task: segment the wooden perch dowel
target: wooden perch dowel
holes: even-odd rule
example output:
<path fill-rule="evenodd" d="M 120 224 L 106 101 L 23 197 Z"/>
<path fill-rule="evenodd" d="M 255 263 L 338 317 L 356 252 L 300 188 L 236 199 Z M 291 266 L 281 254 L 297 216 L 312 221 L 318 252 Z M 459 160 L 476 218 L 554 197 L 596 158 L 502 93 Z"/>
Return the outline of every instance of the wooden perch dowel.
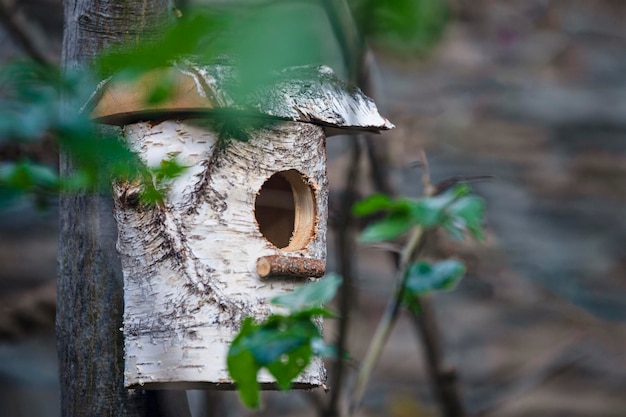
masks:
<path fill-rule="evenodd" d="M 264 256 L 258 259 L 256 267 L 258 275 L 262 278 L 274 276 L 309 277 L 319 278 L 325 274 L 325 262 L 318 259 L 275 255 L 271 256 Z"/>

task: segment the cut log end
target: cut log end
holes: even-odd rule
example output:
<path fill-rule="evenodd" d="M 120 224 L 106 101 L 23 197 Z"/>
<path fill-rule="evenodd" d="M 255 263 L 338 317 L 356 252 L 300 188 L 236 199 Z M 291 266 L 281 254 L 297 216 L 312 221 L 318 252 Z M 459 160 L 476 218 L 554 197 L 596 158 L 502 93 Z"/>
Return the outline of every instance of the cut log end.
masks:
<path fill-rule="evenodd" d="M 318 259 L 284 256 L 278 255 L 265 256 L 258 259 L 256 266 L 257 272 L 260 278 L 267 278 L 275 276 L 304 277 L 309 277 L 318 278 L 325 275 L 325 261 Z"/>

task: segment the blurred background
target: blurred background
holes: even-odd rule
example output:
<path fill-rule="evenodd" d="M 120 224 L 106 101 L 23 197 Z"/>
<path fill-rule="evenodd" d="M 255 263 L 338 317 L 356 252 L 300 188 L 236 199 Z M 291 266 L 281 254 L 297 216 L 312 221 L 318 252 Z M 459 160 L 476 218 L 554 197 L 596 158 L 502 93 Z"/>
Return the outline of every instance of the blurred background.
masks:
<path fill-rule="evenodd" d="M 436 251 L 465 260 L 469 273 L 456 291 L 435 295 L 434 303 L 448 361 L 459 372 L 461 395 L 470 416 L 580 416 L 609 417 L 626 416 L 626 73 L 626 1 L 617 0 L 450 0 L 442 33 L 410 49 L 395 48 L 387 39 L 372 39 L 371 91 L 382 112 L 398 127 L 372 139 L 387 162 L 390 183 L 399 194 L 420 196 L 421 169 L 411 167 L 422 149 L 426 152 L 433 182 L 453 176 L 491 175 L 495 179 L 472 186 L 487 202 L 487 241 L 480 243 L 439 240 Z M 24 198 L 0 211 L 0 416 L 58 416 L 58 387 L 54 327 L 58 214 L 54 202 L 42 211 L 32 199 Z M 363 416 L 436 416 L 438 411 L 427 375 L 421 344 L 408 317 L 401 317 L 375 371 L 361 412 Z M 52 62 L 60 62 L 63 16 L 61 0 L 0 1 L 0 65 L 28 56 L 30 47 Z M 348 349 L 355 359 L 362 357 L 393 286 L 394 266 L 387 252 L 361 245 L 356 252 L 358 283 Z M 213 406 L 201 415 L 314 416 L 322 393 L 267 393 L 264 412 L 244 412 L 233 393 L 193 394 L 191 401 L 198 410 L 208 400 Z M 347 140 L 337 136 L 328 140 L 332 208 L 346 188 L 346 169 L 351 156 Z M 30 144 L 0 144 L 0 161 L 27 158 L 55 166 L 58 154 L 52 141 L 46 140 Z M 322 9 L 312 1 L 307 12 L 326 50 L 325 61 L 347 78 L 340 51 Z M 368 174 L 373 168 L 364 157 L 358 188 L 363 197 L 375 190 Z M 329 269 L 338 269 L 332 237 L 329 241 Z M 325 331 L 331 339 L 335 331 L 331 322 Z"/>

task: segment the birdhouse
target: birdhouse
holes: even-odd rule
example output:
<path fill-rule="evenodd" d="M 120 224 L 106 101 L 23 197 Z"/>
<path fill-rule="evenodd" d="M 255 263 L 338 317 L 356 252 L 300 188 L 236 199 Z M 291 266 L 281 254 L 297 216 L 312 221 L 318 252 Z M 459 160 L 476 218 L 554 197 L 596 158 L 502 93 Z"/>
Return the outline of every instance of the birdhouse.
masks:
<path fill-rule="evenodd" d="M 162 203 L 142 204 L 142 184 L 138 182 L 113 183 L 114 214 L 118 227 L 118 248 L 124 273 L 125 386 L 130 387 L 157 388 L 234 388 L 226 368 L 226 352 L 243 318 L 250 316 L 261 320 L 274 311 L 268 300 L 325 274 L 328 183 L 326 159 L 326 136 L 332 129 L 381 131 L 394 126 L 380 116 L 372 100 L 355 88 L 344 85 L 328 67 L 300 67 L 284 70 L 272 84 L 233 99 L 229 89 L 237 75 L 230 65 L 197 66 L 184 65 L 151 71 L 131 82 L 109 80 L 98 88 L 91 117 L 99 122 L 121 126 L 125 140 L 147 166 L 154 167 L 173 158 L 186 168 L 181 175 L 165 183 Z M 294 382 L 294 388 L 312 388 L 324 383 L 326 374 L 321 360 L 314 361 Z M 151 105 L 147 97 L 164 76 L 172 92 L 162 101 Z M 262 388 L 273 388 L 273 378 L 268 374 L 258 374 Z"/>

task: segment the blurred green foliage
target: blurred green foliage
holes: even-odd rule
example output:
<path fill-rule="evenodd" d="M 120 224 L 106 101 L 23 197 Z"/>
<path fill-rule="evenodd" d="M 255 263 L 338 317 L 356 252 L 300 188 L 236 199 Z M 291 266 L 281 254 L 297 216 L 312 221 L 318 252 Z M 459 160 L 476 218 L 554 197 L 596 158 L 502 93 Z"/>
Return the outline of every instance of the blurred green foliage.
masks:
<path fill-rule="evenodd" d="M 382 194 L 373 195 L 357 203 L 353 208 L 353 213 L 358 216 L 368 216 L 382 211 L 386 213 L 385 217 L 370 224 L 362 232 L 360 238 L 362 242 L 378 242 L 393 239 L 418 228 L 420 233 L 430 229 L 440 228 L 446 231 L 452 238 L 460 240 L 468 236 L 478 240 L 484 239 L 483 225 L 485 213 L 485 202 L 479 197 L 472 194 L 468 185 L 460 184 L 438 195 L 416 199 L 402 197 L 394 199 Z M 406 306 L 416 314 L 420 313 L 419 297 L 434 291 L 453 289 L 457 283 L 465 273 L 465 266 L 457 260 L 446 260 L 434 263 L 418 260 L 409 264 L 404 272 L 397 295 Z"/>
<path fill-rule="evenodd" d="M 109 50 L 100 56 L 93 67 L 100 80 L 114 74 L 119 79 L 131 80 L 150 69 L 170 66 L 178 60 L 189 60 L 198 65 L 211 64 L 223 60 L 237 68 L 237 83 L 229 91 L 229 95 L 242 97 L 271 81 L 280 74 L 280 70 L 288 67 L 315 64 L 332 64 L 332 56 L 324 39 L 326 35 L 319 29 L 324 17 L 319 15 L 319 9 L 300 2 L 264 3 L 244 7 L 236 1 L 234 6 L 223 5 L 210 7 L 195 7 L 184 14 L 169 28 L 157 42 L 139 45 L 125 45 Z M 152 99 L 165 99 L 169 81 L 165 78 L 156 87 Z"/>
<path fill-rule="evenodd" d="M 0 106 L 0 144 L 12 141 L 32 142 L 51 134 L 59 145 L 66 149 L 76 168 L 70 176 L 60 177 L 53 168 L 30 161 L 4 161 L 0 163 L 0 206 L 9 204 L 25 192 L 40 198 L 45 195 L 61 192 L 76 192 L 80 190 L 94 192 L 108 192 L 112 180 L 140 180 L 146 184 L 146 202 L 159 201 L 158 193 L 151 193 L 159 183 L 180 174 L 182 168 L 174 161 L 164 161 L 161 167 L 149 168 L 143 165 L 121 139 L 117 131 L 96 129 L 86 112 L 79 111 L 78 107 L 86 102 L 93 91 L 90 71 L 62 74 L 56 67 L 45 67 L 27 62 L 18 62 L 7 66 L 2 74 L 2 99 Z M 152 177 L 158 180 L 155 187 Z"/>
<path fill-rule="evenodd" d="M 417 315 L 421 312 L 419 297 L 426 295 L 434 291 L 452 290 L 464 275 L 466 270 L 465 266 L 459 261 L 449 259 L 440 262 L 432 263 L 424 261 L 419 261 L 412 263 L 406 271 L 405 288 L 402 294 L 402 302 Z"/>
<path fill-rule="evenodd" d="M 258 372 L 265 367 L 275 379 L 278 386 L 281 390 L 289 389 L 293 380 L 306 368 L 314 356 L 324 356 L 332 353 L 323 340 L 319 325 L 315 322 L 318 317 L 334 317 L 333 313 L 322 306 L 332 299 L 341 283 L 341 279 L 332 274 L 318 281 L 299 287 L 293 292 L 274 298 L 272 304 L 285 308 L 289 314 L 273 314 L 261 323 L 255 323 L 252 318 L 245 318 L 238 334 L 232 343 L 227 356 L 228 371 L 235 382 L 243 403 L 249 407 L 256 408 L 260 406 Z"/>
<path fill-rule="evenodd" d="M 441 227 L 447 231 L 456 239 L 462 239 L 467 233 L 478 240 L 484 238 L 481 226 L 484 217 L 485 205 L 481 198 L 470 194 L 471 190 L 467 185 L 458 185 L 435 197 L 412 199 L 403 197 L 394 199 L 386 195 L 378 194 L 369 197 L 357 203 L 353 209 L 353 213 L 358 216 L 366 216 L 382 211 L 386 212 L 386 217 L 369 225 L 362 233 L 360 237 L 362 242 L 376 242 L 393 239 L 407 232 L 416 225 L 426 228 Z"/>
<path fill-rule="evenodd" d="M 228 369 L 238 388 L 242 401 L 249 407 L 260 407 L 257 376 L 259 370 L 265 366 L 275 378 L 280 389 L 288 389 L 292 381 L 302 372 L 313 356 L 321 356 L 332 349 L 325 345 L 317 328 L 311 320 L 315 317 L 332 317 L 329 311 L 321 307 L 332 299 L 340 282 L 339 278 L 332 276 L 315 283 L 306 285 L 291 293 L 274 298 L 271 303 L 288 308 L 289 315 L 273 315 L 261 323 L 255 323 L 252 318 L 246 319 L 232 345 L 228 357 Z M 417 199 L 405 198 L 393 198 L 380 194 L 373 195 L 355 204 L 352 213 L 358 216 L 368 216 L 384 211 L 387 216 L 370 224 L 361 232 L 361 242 L 379 242 L 393 239 L 411 230 L 422 232 L 429 229 L 443 228 L 455 239 L 471 236 L 477 239 L 483 239 L 482 224 L 484 220 L 485 206 L 482 199 L 472 194 L 467 185 L 458 185 L 439 195 Z M 403 272 L 395 297 L 415 314 L 421 313 L 420 297 L 432 292 L 453 289 L 465 273 L 465 266 L 457 260 L 445 260 L 433 263 L 417 260 L 409 263 Z M 315 349 L 315 345 L 325 346 L 323 350 Z"/>
<path fill-rule="evenodd" d="M 8 142 L 35 142 L 49 135 L 64 149 L 74 168 L 70 177 L 60 177 L 54 169 L 28 160 L 0 162 L 0 207 L 24 194 L 39 196 L 63 192 L 107 192 L 112 180 L 141 181 L 144 191 L 142 203 L 159 205 L 168 180 L 179 175 L 186 168 L 173 159 L 164 161 L 157 167 L 145 167 L 120 138 L 119 130 L 96 128 L 88 116 L 98 84 L 114 74 L 118 79 L 131 81 L 147 71 L 186 60 L 202 65 L 226 59 L 238 69 L 237 85 L 231 86 L 230 96 L 244 96 L 275 79 L 285 67 L 312 64 L 325 64 L 335 68 L 341 60 L 337 55 L 348 51 L 339 51 L 322 3 L 285 1 L 256 5 L 226 5 L 188 10 L 154 42 L 119 46 L 104 52 L 85 68 L 73 71 L 26 62 L 14 62 L 0 72 L 0 146 Z M 333 297 L 340 284 L 340 278 L 331 276 L 271 301 L 288 312 L 272 315 L 261 324 L 246 318 L 228 353 L 228 368 L 245 404 L 252 407 L 259 406 L 258 372 L 265 367 L 275 378 L 279 387 L 285 390 L 314 357 L 334 353 L 323 341 L 317 322 L 318 318 L 334 316 L 322 306 Z M 392 239 L 419 225 L 426 228 L 442 227 L 459 239 L 467 233 L 480 238 L 484 203 L 465 188 L 459 187 L 441 196 L 417 200 L 373 196 L 355 206 L 355 215 L 366 215 L 385 210 L 388 216 L 364 230 L 361 240 L 371 242 Z M 447 18 L 445 0 L 351 0 L 351 4 L 362 39 L 403 55 L 419 55 L 428 51 L 442 34 Z M 446 261 L 434 265 L 418 263 L 407 270 L 405 303 L 411 305 L 412 296 L 450 287 L 464 274 L 462 264 Z M 168 100 L 174 83 L 166 76 L 156 83 L 146 98 L 148 105 Z M 234 120 L 228 119 L 217 126 L 235 139 L 246 140 Z"/>
<path fill-rule="evenodd" d="M 317 41 L 322 36 L 314 19 L 298 5 L 286 3 L 278 6 L 231 7 L 195 8 L 186 13 L 169 27 L 156 42 L 118 46 L 103 52 L 92 64 L 75 72 L 25 61 L 11 63 L 0 71 L 0 145 L 9 142 L 34 142 L 50 136 L 63 148 L 74 163 L 75 170 L 71 178 L 58 178 L 53 167 L 43 167 L 32 161 L 5 161 L 0 163 L 0 206 L 9 204 L 23 194 L 39 196 L 46 193 L 84 190 L 94 192 L 106 192 L 112 179 L 143 180 L 145 187 L 144 202 L 158 202 L 163 188 L 158 183 L 181 173 L 181 169 L 165 170 L 159 173 L 156 185 L 150 180 L 156 173 L 144 166 L 120 138 L 117 129 L 97 129 L 88 117 L 98 83 L 114 74 L 118 80 L 132 80 L 151 69 L 170 66 L 181 60 L 191 60 L 196 64 L 211 63 L 224 59 L 237 67 L 239 77 L 229 92 L 230 96 L 244 95 L 276 76 L 283 67 L 328 62 L 324 55 L 325 43 Z M 170 97 L 174 83 L 165 75 L 146 97 L 147 104 L 156 104 Z M 238 140 L 246 140 L 245 130 L 238 127 L 230 116 L 215 124 L 227 135 Z M 36 173 L 46 171 L 49 175 L 45 182 Z M 168 166 L 181 167 L 173 159 Z"/>
<path fill-rule="evenodd" d="M 86 68 L 73 72 L 30 62 L 13 62 L 0 72 L 0 146 L 8 141 L 35 142 L 50 134 L 75 162 L 75 172 L 72 177 L 41 182 L 34 177 L 29 181 L 15 181 L 23 176 L 26 165 L 34 173 L 36 163 L 28 160 L 18 164 L 13 161 L 3 162 L 0 183 L 0 205 L 5 204 L 21 193 L 37 195 L 48 192 L 86 190 L 105 192 L 112 178 L 145 178 L 149 173 L 119 139 L 118 131 L 95 129 L 88 117 L 89 107 L 78 111 L 89 102 L 99 82 L 115 74 L 118 79 L 132 80 L 151 68 L 170 66 L 179 60 L 190 60 L 197 64 L 204 64 L 226 59 L 238 69 L 237 84 L 228 92 L 232 97 L 243 96 L 274 80 L 285 67 L 312 64 L 340 65 L 339 51 L 323 4 L 316 2 L 257 2 L 245 5 L 239 2 L 190 8 L 167 29 L 156 42 L 122 45 L 105 51 Z M 399 51 L 417 50 L 423 51 L 437 39 L 445 23 L 446 9 L 443 0 L 355 0 L 350 3 L 354 11 L 359 28 L 366 39 L 394 46 Z M 172 92 L 173 80 L 163 77 L 146 97 L 148 104 L 155 104 L 166 100 Z M 237 139 L 246 139 L 230 120 L 226 122 L 227 133 Z M 147 200 L 159 200 L 154 195 Z"/>
<path fill-rule="evenodd" d="M 358 27 L 363 37 L 373 45 L 404 58 L 424 55 L 430 51 L 442 35 L 449 17 L 449 11 L 445 0 L 349 0 Z"/>

